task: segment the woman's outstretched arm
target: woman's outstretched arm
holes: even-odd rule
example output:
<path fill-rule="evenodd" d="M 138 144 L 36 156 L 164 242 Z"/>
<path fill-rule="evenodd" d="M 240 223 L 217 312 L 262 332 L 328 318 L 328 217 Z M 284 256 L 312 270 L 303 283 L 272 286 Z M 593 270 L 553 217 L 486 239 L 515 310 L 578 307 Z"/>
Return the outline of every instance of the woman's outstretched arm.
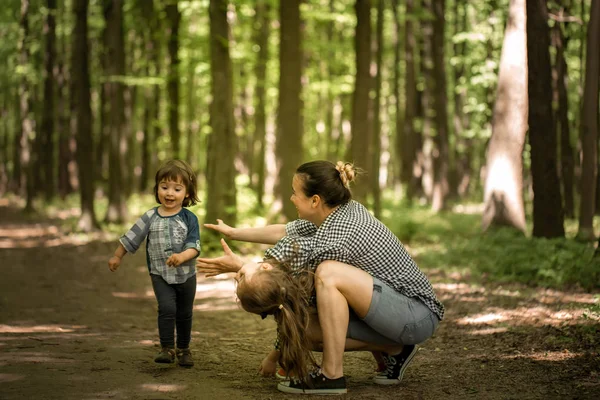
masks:
<path fill-rule="evenodd" d="M 228 238 L 228 239 L 241 241 L 268 244 L 274 244 L 286 235 L 285 224 L 275 224 L 262 227 L 244 228 L 238 228 L 232 227 L 226 224 L 221 220 L 217 218 L 217 224 L 211 224 L 205 223 L 204 227 L 215 230 Z"/>

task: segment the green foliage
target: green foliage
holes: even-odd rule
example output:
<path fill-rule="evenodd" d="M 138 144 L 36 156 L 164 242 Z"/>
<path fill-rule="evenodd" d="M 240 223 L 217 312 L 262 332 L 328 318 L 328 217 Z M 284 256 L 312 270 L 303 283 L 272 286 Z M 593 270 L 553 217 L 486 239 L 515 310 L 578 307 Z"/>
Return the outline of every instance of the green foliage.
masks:
<path fill-rule="evenodd" d="M 438 269 L 446 273 L 457 272 L 469 275 L 476 279 L 484 279 L 501 282 L 518 282 L 530 285 L 559 288 L 565 286 L 579 286 L 587 290 L 598 290 L 600 286 L 600 258 L 593 258 L 594 246 L 573 240 L 577 228 L 575 220 L 566 224 L 567 238 L 551 239 L 526 237 L 511 228 L 502 228 L 484 233 L 481 232 L 481 217 L 480 213 L 466 214 L 455 212 L 435 214 L 426 206 L 409 206 L 390 202 L 388 197 L 384 202 L 383 221 L 395 233 L 423 269 Z M 462 204 L 463 208 L 468 209 L 468 205 Z"/>

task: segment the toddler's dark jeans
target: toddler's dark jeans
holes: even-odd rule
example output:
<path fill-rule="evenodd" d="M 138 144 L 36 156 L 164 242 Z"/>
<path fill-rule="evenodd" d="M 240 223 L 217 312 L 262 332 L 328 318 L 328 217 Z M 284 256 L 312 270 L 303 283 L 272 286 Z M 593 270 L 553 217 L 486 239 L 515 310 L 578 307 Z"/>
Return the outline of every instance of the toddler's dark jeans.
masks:
<path fill-rule="evenodd" d="M 169 284 L 159 275 L 150 274 L 155 295 L 158 302 L 158 325 L 160 341 L 162 347 L 166 347 L 173 348 L 175 343 L 174 330 L 176 327 L 177 337 L 177 348 L 188 348 L 191 338 L 193 307 L 196 291 L 196 277 L 195 275 L 182 284 Z"/>

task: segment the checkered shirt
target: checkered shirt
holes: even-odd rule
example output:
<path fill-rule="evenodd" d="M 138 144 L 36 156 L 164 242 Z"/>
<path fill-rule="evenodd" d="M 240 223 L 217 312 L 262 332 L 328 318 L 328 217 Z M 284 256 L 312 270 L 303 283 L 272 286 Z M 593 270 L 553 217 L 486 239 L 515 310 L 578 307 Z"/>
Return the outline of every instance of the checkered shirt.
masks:
<path fill-rule="evenodd" d="M 198 219 L 192 212 L 184 208 L 177 214 L 164 217 L 159 215 L 156 206 L 141 216 L 127 233 L 120 238 L 120 242 L 129 253 L 135 253 L 146 238 L 146 255 L 149 274 L 160 275 L 168 284 L 180 284 L 196 274 L 195 263 L 195 257 L 176 267 L 170 267 L 166 265 L 166 260 L 173 254 L 180 253 L 191 248 L 196 249 L 199 255 L 201 250 L 200 243 Z"/>
<path fill-rule="evenodd" d="M 444 315 L 444 307 L 437 298 L 429 281 L 410 256 L 396 236 L 384 225 L 369 213 L 365 207 L 356 201 L 350 201 L 331 213 L 319 227 L 306 220 L 299 219 L 286 224 L 286 235 L 276 245 L 265 252 L 265 258 L 274 258 L 281 262 L 286 262 L 295 271 L 308 268 L 314 271 L 322 261 L 333 260 L 352 265 L 365 271 L 388 285 L 405 296 L 418 298 L 442 320 Z"/>

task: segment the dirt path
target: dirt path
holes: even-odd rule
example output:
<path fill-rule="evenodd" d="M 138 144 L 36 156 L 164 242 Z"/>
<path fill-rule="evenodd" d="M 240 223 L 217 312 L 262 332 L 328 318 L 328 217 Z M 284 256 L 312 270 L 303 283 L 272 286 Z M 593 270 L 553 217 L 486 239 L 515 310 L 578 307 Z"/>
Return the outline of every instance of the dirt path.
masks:
<path fill-rule="evenodd" d="M 274 334 L 274 322 L 240 311 L 235 302 L 232 280 L 200 278 L 195 306 L 192 348 L 197 365 L 191 369 L 158 365 L 151 362 L 157 350 L 156 308 L 142 252 L 126 258 L 118 273 L 110 273 L 105 263 L 115 247 L 114 238 L 96 237 L 92 242 L 76 235 L 66 235 L 53 221 L 27 222 L 16 210 L 0 204 L 0 399 L 273 399 L 298 398 L 276 391 L 276 380 L 257 377 L 258 364 L 271 346 Z M 592 294 L 537 290 L 514 286 L 475 286 L 435 271 L 429 271 L 436 289 L 447 308 L 447 316 L 434 338 L 425 343 L 398 387 L 379 387 L 371 382 L 374 366 L 369 353 L 352 353 L 345 356 L 345 369 L 349 384 L 347 399 L 587 399 L 600 398 L 600 325 L 598 319 L 582 317 L 587 307 L 595 301 Z"/>

